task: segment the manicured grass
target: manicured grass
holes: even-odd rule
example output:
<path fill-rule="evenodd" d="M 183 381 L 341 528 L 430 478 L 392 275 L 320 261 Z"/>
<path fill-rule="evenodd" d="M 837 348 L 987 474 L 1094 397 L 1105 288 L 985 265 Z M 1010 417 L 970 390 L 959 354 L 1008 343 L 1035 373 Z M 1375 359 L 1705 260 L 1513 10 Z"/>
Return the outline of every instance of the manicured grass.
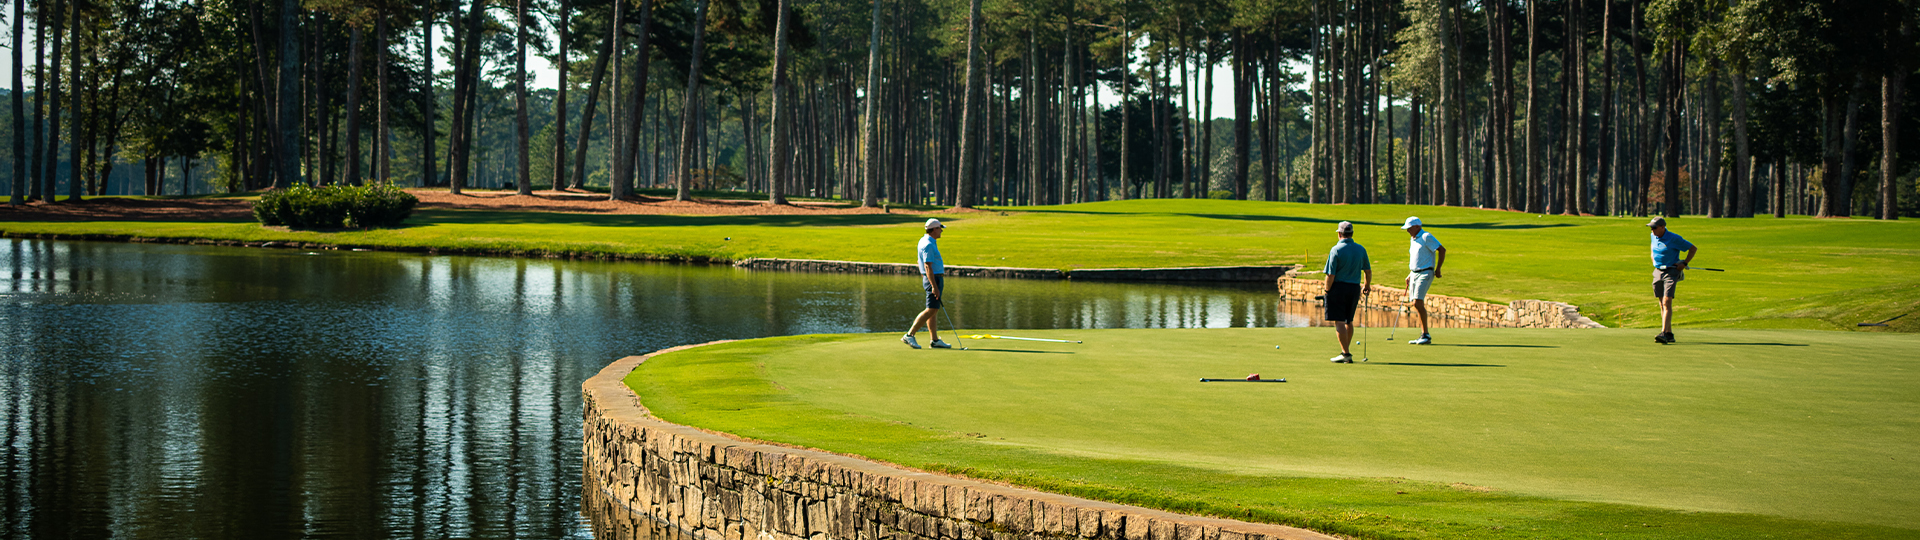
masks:
<path fill-rule="evenodd" d="M 1358 225 L 1357 240 L 1370 249 L 1379 283 L 1399 283 L 1407 238 L 1397 226 L 1406 215 L 1419 215 L 1450 249 L 1446 272 L 1433 292 L 1498 302 L 1534 298 L 1570 302 L 1603 325 L 1644 328 L 1659 324 L 1650 294 L 1646 231 L 1640 218 L 1541 216 L 1500 211 L 1392 205 L 1339 206 L 1216 200 L 1138 200 L 980 212 L 797 216 L 623 216 L 473 211 L 422 211 L 404 229 L 342 232 L 272 231 L 248 222 L 0 222 L 0 232 L 15 234 L 133 235 L 255 241 L 301 241 L 390 248 L 436 248 L 506 252 L 599 253 L 648 258 L 729 260 L 768 257 L 906 262 L 923 220 L 932 215 L 951 225 L 942 245 L 948 264 L 1072 269 L 1091 268 L 1295 264 L 1319 265 L 1333 240 L 1333 223 L 1349 219 Z M 1673 230 L 1702 246 L 1696 265 L 1728 269 L 1727 273 L 1690 272 L 1675 316 L 1682 327 L 1857 329 L 1856 323 L 1883 320 L 1920 307 L 1920 222 L 1853 219 L 1769 218 L 1717 220 L 1689 217 L 1673 220 Z M 1920 315 L 1875 331 L 1920 332 Z"/>
<path fill-rule="evenodd" d="M 1020 336 L 1083 339 L 1085 344 L 968 340 L 971 351 L 908 350 L 890 334 L 773 338 L 711 346 L 654 357 L 626 379 L 654 414 L 672 422 L 1120 502 L 1291 524 L 1368 538 L 1920 538 L 1920 391 L 1920 336 L 1787 330 L 1686 330 L 1674 346 L 1655 345 L 1646 330 L 1447 330 L 1428 348 L 1388 342 L 1373 329 L 1369 364 L 1333 365 L 1331 330 L 1309 329 L 1081 330 L 1002 330 Z M 1199 377 L 1242 377 L 1253 371 L 1287 383 L 1198 383 Z"/>

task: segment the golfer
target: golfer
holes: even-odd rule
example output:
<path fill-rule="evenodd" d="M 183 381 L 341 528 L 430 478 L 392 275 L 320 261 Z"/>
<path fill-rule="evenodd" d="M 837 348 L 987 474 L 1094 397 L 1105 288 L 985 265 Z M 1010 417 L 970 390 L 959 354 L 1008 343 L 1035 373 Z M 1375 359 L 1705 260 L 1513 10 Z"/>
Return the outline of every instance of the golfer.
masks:
<path fill-rule="evenodd" d="M 1441 277 L 1441 268 L 1445 259 L 1446 249 L 1431 233 L 1424 230 L 1421 220 L 1417 217 L 1408 217 L 1402 227 L 1411 237 L 1409 249 L 1409 273 L 1406 279 L 1406 292 L 1419 316 L 1419 322 L 1423 334 L 1417 339 L 1408 342 L 1414 345 L 1427 345 L 1432 343 L 1429 332 L 1427 306 L 1424 300 L 1433 281 Z"/>
<path fill-rule="evenodd" d="M 1654 337 L 1655 342 L 1664 344 L 1676 342 L 1672 330 L 1672 302 L 1677 290 L 1678 282 L 1684 280 L 1684 271 L 1699 249 L 1676 233 L 1670 232 L 1663 217 L 1654 217 L 1647 225 L 1651 230 L 1651 259 L 1655 269 L 1652 274 L 1653 294 L 1659 301 L 1661 312 L 1662 332 Z M 1687 252 L 1684 260 L 1679 257 L 1682 251 Z"/>
<path fill-rule="evenodd" d="M 1330 251 L 1323 272 L 1326 276 L 1325 307 L 1325 319 L 1334 324 L 1342 352 L 1330 360 L 1335 363 L 1353 363 L 1350 348 L 1353 336 L 1353 322 L 1357 306 L 1363 294 L 1370 292 L 1371 280 L 1371 267 L 1365 248 L 1352 240 L 1353 228 L 1351 222 L 1341 221 L 1337 227 L 1338 242 Z"/>
<path fill-rule="evenodd" d="M 919 328 L 924 325 L 930 333 L 931 347 L 944 349 L 952 347 L 939 339 L 936 326 L 937 315 L 943 304 L 941 298 L 943 286 L 944 265 L 937 243 L 945 228 L 938 219 L 929 218 L 924 225 L 925 234 L 918 243 L 918 265 L 923 277 L 923 287 L 926 293 L 925 308 L 913 321 L 907 334 L 900 338 L 902 342 L 915 349 L 921 349 L 915 336 Z"/>

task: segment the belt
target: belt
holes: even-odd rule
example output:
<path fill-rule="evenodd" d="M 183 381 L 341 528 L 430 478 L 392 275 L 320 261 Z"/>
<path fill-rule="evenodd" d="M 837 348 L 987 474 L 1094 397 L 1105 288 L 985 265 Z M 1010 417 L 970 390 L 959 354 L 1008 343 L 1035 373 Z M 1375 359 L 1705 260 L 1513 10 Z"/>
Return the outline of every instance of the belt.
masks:
<path fill-rule="evenodd" d="M 1413 273 L 1423 273 L 1428 272 L 1433 270 L 1432 266 L 1427 268 L 1418 269 L 1410 271 Z"/>

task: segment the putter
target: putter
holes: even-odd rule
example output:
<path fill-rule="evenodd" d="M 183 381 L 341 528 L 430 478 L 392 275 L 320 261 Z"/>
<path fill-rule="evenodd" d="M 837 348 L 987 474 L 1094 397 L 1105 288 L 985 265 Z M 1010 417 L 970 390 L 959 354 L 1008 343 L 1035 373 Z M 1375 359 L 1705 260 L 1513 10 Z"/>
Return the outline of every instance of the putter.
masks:
<path fill-rule="evenodd" d="M 968 348 L 964 346 L 964 342 L 960 338 L 962 337 L 953 321 L 949 310 L 940 310 L 948 318 L 950 329 L 954 334 L 956 338 L 956 344 L 960 345 L 959 349 L 964 351 Z"/>
<path fill-rule="evenodd" d="M 1367 337 L 1369 327 L 1363 324 L 1365 311 L 1363 311 L 1355 317 L 1356 324 L 1361 324 L 1363 335 L 1361 340 L 1363 345 L 1363 356 L 1361 362 L 1368 362 L 1370 359 L 1367 352 L 1369 339 Z M 1370 305 L 1370 290 L 1363 292 L 1362 310 L 1366 310 Z"/>
<path fill-rule="evenodd" d="M 1858 327 L 1885 327 L 1890 322 L 1906 316 L 1906 314 L 1902 314 L 1885 320 L 1874 323 L 1859 323 Z"/>
<path fill-rule="evenodd" d="M 1395 319 L 1392 330 L 1390 330 L 1388 341 L 1394 341 L 1394 337 L 1397 333 L 1397 329 L 1401 324 L 1402 320 L 1401 318 L 1406 308 L 1402 305 L 1395 308 Z M 1401 304 L 1406 304 L 1407 300 L 1404 296 L 1400 300 Z"/>

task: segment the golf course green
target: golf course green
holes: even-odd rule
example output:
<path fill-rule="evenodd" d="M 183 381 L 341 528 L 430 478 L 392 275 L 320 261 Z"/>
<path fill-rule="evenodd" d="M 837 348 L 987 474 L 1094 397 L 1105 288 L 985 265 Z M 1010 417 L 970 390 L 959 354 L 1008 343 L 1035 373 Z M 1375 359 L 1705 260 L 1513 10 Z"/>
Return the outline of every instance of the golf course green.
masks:
<path fill-rule="evenodd" d="M 711 345 L 653 357 L 626 379 L 652 413 L 670 422 L 1105 500 L 1384 538 L 1920 538 L 1920 335 L 1745 329 L 1683 329 L 1676 345 L 1657 345 L 1646 330 L 1461 329 L 1438 332 L 1433 347 L 1386 341 L 1385 329 L 1369 329 L 1365 364 L 1332 364 L 1333 331 L 1322 328 L 1242 329 L 1160 330 L 1001 330 L 981 333 L 1082 340 L 1085 344 L 963 339 L 969 350 L 910 350 L 893 334 L 796 336 Z M 1243 378 L 1253 372 L 1285 383 L 1199 382 L 1200 378 Z"/>
<path fill-rule="evenodd" d="M 1553 300 L 1578 305 L 1583 314 L 1608 327 L 1655 327 L 1660 321 L 1651 295 L 1646 218 L 1540 215 L 1466 208 L 1395 205 L 1329 205 L 1217 200 L 1158 199 L 950 212 L 733 216 L 613 215 L 536 212 L 432 210 L 417 212 L 404 228 L 329 232 L 272 229 L 250 221 L 0 221 L 0 235 L 117 239 L 142 238 L 319 243 L 353 247 L 469 253 L 617 257 L 728 262 L 757 257 L 908 263 L 923 220 L 936 216 L 950 226 L 941 244 L 947 264 L 1061 269 L 1303 264 L 1317 269 L 1334 240 L 1334 223 L 1354 221 L 1357 241 L 1368 247 L 1380 284 L 1399 283 L 1408 237 L 1397 227 L 1406 216 L 1419 216 L 1450 251 L 1443 276 L 1432 292 L 1500 303 L 1521 299 Z M 1689 272 L 1675 312 L 1678 326 L 1846 330 L 1920 310 L 1920 221 L 1805 218 L 1709 219 L 1689 216 L 1670 220 L 1672 229 L 1701 247 L 1694 265 L 1723 269 L 1727 272 Z M 1920 317 L 1905 317 L 1872 331 L 1920 332 Z"/>

